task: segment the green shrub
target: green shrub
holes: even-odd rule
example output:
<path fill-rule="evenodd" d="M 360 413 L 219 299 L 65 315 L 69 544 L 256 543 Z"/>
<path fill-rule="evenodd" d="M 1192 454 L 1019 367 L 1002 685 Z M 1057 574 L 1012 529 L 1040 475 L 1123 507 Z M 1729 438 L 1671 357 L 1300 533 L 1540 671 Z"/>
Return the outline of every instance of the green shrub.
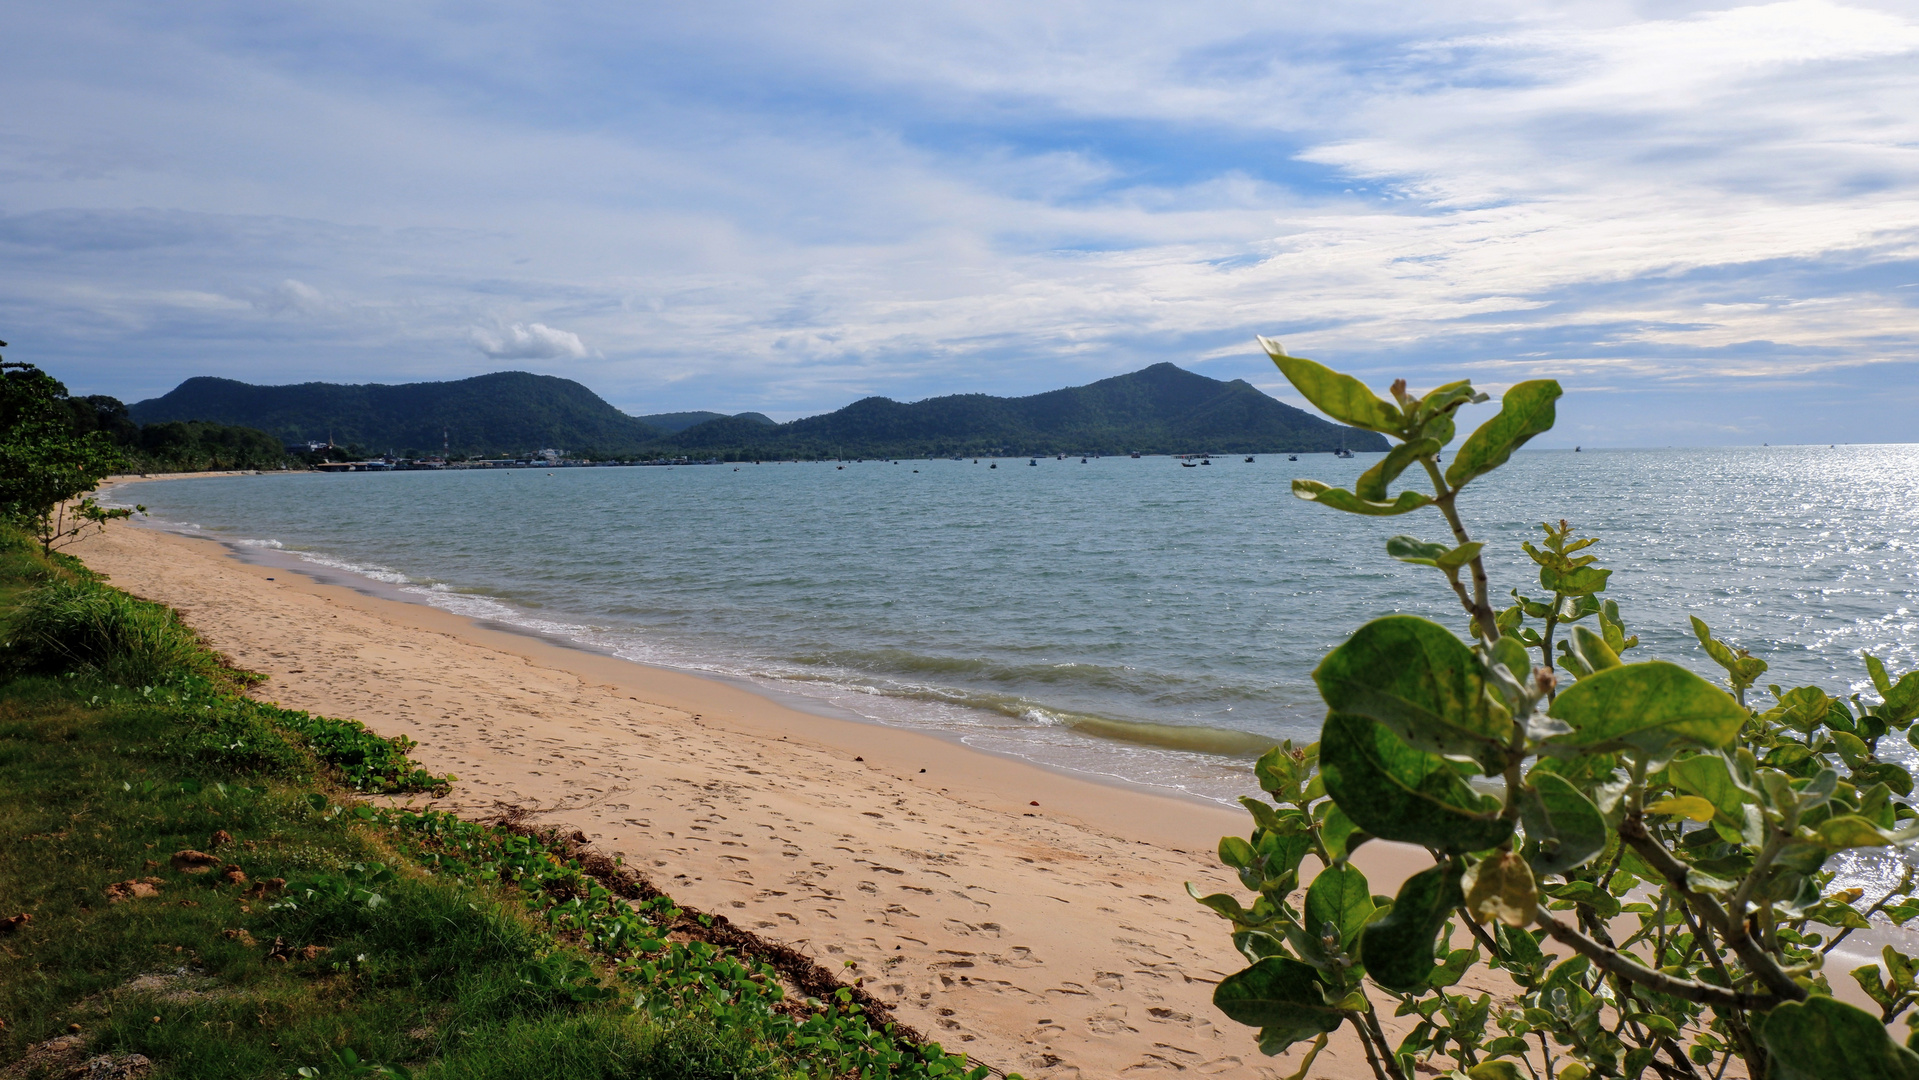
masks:
<path fill-rule="evenodd" d="M 110 682 L 130 686 L 154 685 L 185 674 L 213 675 L 218 662 L 171 609 L 135 598 L 95 581 L 53 581 L 27 592 L 5 623 L 4 647 L 7 664 L 20 673 L 56 674 L 72 671 L 91 673 Z"/>
<path fill-rule="evenodd" d="M 1521 545 L 1537 568 L 1538 592 L 1496 610 L 1489 576 L 1458 496 L 1554 423 L 1559 385 L 1542 379 L 1509 387 L 1498 412 L 1441 461 L 1461 405 L 1487 400 L 1463 380 L 1416 396 L 1399 380 L 1386 401 L 1357 380 L 1263 342 L 1294 388 L 1333 419 L 1395 437 L 1400 444 L 1345 489 L 1296 478 L 1294 494 L 1334 509 L 1378 518 L 1435 509 L 1450 539 L 1389 538 L 1387 556 L 1435 570 L 1468 619 L 1467 635 L 1411 615 L 1386 615 L 1357 628 L 1312 673 L 1328 709 L 1318 743 L 1274 748 L 1254 768 L 1267 800 L 1241 799 L 1255 821 L 1250 837 L 1223 837 L 1218 856 L 1256 896 L 1250 907 L 1228 892 L 1199 899 L 1232 925 L 1234 944 L 1250 966 L 1220 982 L 1213 1001 L 1232 1020 L 1255 1028 L 1264 1054 L 1305 1046 L 1301 1077 L 1333 1032 L 1351 1024 L 1376 1080 L 1411 1080 L 1420 1073 L 1469 1078 L 1723 1076 L 1737 1063 L 1752 1078 L 1919 1077 L 1919 1054 L 1889 1038 L 1886 1027 L 1919 1003 L 1919 961 L 1887 944 L 1882 959 L 1847 973 L 1879 1008 L 1875 1014 L 1836 999 L 1825 961 L 1852 931 L 1919 919 L 1914 870 L 1889 889 L 1839 888 L 1831 861 L 1845 852 L 1903 848 L 1919 837 L 1912 776 L 1880 742 L 1900 734 L 1919 746 L 1919 670 L 1894 677 L 1873 655 L 1862 656 L 1876 695 L 1770 685 L 1771 709 L 1748 702 L 1768 664 L 1691 619 L 1701 650 L 1726 674 L 1723 688 L 1670 661 L 1621 659 L 1640 645 L 1606 591 L 1610 574 L 1568 523 L 1542 525 L 1543 545 Z M 1376 894 L 1349 856 L 1373 838 L 1422 846 L 1435 860 L 1390 897 Z M 1503 972 L 1513 993 L 1495 996 L 1462 983 L 1482 963 Z M 1418 1021 L 1397 1045 L 1387 1039 L 1375 1003 Z"/>

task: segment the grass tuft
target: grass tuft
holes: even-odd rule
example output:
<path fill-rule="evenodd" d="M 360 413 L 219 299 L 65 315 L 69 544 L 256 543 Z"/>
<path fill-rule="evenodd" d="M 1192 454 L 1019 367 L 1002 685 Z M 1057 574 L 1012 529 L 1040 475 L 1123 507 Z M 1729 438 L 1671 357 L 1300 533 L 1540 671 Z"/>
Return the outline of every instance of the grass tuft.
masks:
<path fill-rule="evenodd" d="M 132 597 L 95 580 L 56 580 L 27 591 L 5 621 L 4 640 L 5 655 L 15 670 L 24 673 L 53 673 L 74 670 L 88 672 L 108 682 L 137 687 L 161 684 L 184 675 L 212 676 L 221 670 L 217 661 L 172 609 Z"/>

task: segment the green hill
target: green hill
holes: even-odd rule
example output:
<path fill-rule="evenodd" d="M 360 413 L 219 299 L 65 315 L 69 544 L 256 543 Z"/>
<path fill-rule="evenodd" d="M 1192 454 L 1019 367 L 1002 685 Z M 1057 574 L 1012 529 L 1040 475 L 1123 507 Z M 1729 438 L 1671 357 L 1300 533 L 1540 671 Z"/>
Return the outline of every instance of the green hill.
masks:
<path fill-rule="evenodd" d="M 317 382 L 282 386 L 257 386 L 227 379 L 203 377 L 189 379 L 164 396 L 131 405 L 129 416 L 138 424 L 199 420 L 258 428 L 289 442 L 330 439 L 341 446 L 359 445 L 371 453 L 396 452 L 407 457 L 439 452 L 444 434 L 452 453 L 473 456 L 521 453 L 551 447 L 600 456 L 628 455 L 666 433 L 618 410 L 575 381 L 520 372 L 500 372 L 457 381 L 402 384 L 343 385 Z"/>
<path fill-rule="evenodd" d="M 1269 397 L 1243 380 L 1219 381 L 1164 363 L 1090 384 L 1014 399 L 971 393 L 904 403 L 874 396 L 822 415 L 779 424 L 758 413 L 679 412 L 637 417 L 624 414 L 575 381 L 508 371 L 453 382 L 352 385 L 317 383 L 267 387 L 208 377 L 188 379 L 168 394 L 130 406 L 131 421 L 144 424 L 201 421 L 258 428 L 291 443 L 322 439 L 410 457 L 438 452 L 443 430 L 455 455 L 480 456 L 524 453 L 551 447 L 600 458 L 715 457 L 735 458 L 910 457 L 995 454 L 1178 452 L 1259 453 L 1387 449 L 1381 436 L 1334 425 Z"/>
<path fill-rule="evenodd" d="M 908 404 L 881 397 L 866 398 L 837 411 L 770 427 L 736 418 L 715 419 L 690 427 L 657 443 L 655 449 L 698 457 L 911 457 L 992 454 L 1180 452 L 1259 453 L 1328 451 L 1342 446 L 1360 451 L 1385 451 L 1383 436 L 1335 425 L 1273 399 L 1242 380 L 1223 382 L 1164 363 L 1090 384 L 1019 398 L 972 394 L 934 398 Z"/>
<path fill-rule="evenodd" d="M 638 417 L 641 422 L 668 433 L 677 433 L 704 422 L 729 418 L 726 414 L 708 411 L 683 412 L 651 414 Z M 735 418 L 772 426 L 776 421 L 757 412 L 738 413 Z"/>

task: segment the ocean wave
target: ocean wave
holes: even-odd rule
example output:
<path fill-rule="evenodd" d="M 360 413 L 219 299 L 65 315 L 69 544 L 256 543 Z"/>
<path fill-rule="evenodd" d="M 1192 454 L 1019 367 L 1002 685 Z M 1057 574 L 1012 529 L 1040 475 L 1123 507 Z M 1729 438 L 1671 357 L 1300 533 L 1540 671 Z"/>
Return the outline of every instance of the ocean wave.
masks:
<path fill-rule="evenodd" d="M 415 584 L 415 580 L 398 570 L 376 564 L 361 564 L 311 551 L 295 550 L 290 553 L 303 561 L 353 574 L 389 585 L 405 586 Z M 284 547 L 276 542 L 268 542 L 277 547 Z"/>
<path fill-rule="evenodd" d="M 882 649 L 813 651 L 789 655 L 786 659 L 799 666 L 907 677 L 919 676 L 1009 686 L 1059 686 L 1133 696 L 1171 705 L 1205 702 L 1213 704 L 1242 701 L 1273 701 L 1275 694 L 1270 686 L 1230 682 L 1217 677 L 1195 678 L 1175 672 L 1145 670 L 1132 665 L 1073 661 L 1010 662 L 987 657 L 939 655 L 894 648 Z"/>

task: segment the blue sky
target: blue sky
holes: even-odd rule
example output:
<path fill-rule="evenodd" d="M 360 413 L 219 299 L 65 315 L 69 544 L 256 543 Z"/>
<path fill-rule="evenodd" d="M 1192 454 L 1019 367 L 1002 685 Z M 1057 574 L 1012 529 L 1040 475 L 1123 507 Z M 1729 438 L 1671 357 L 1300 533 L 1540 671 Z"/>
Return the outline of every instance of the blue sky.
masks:
<path fill-rule="evenodd" d="M 1525 377 L 1558 377 L 1569 389 L 1550 446 L 1914 440 L 1919 396 L 1919 4 L 1347 3 L 886 3 L 248 4 L 6 4 L 0 123 L 0 337 L 80 390 L 140 400 L 202 373 L 259 382 L 423 380 L 518 368 L 576 378 L 633 413 L 698 408 L 806 416 L 875 392 L 905 400 L 952 392 L 1034 393 L 1167 361 L 1296 400 L 1251 342 L 1257 332 L 1374 381 L 1426 385 L 1466 375 L 1493 391 Z"/>

